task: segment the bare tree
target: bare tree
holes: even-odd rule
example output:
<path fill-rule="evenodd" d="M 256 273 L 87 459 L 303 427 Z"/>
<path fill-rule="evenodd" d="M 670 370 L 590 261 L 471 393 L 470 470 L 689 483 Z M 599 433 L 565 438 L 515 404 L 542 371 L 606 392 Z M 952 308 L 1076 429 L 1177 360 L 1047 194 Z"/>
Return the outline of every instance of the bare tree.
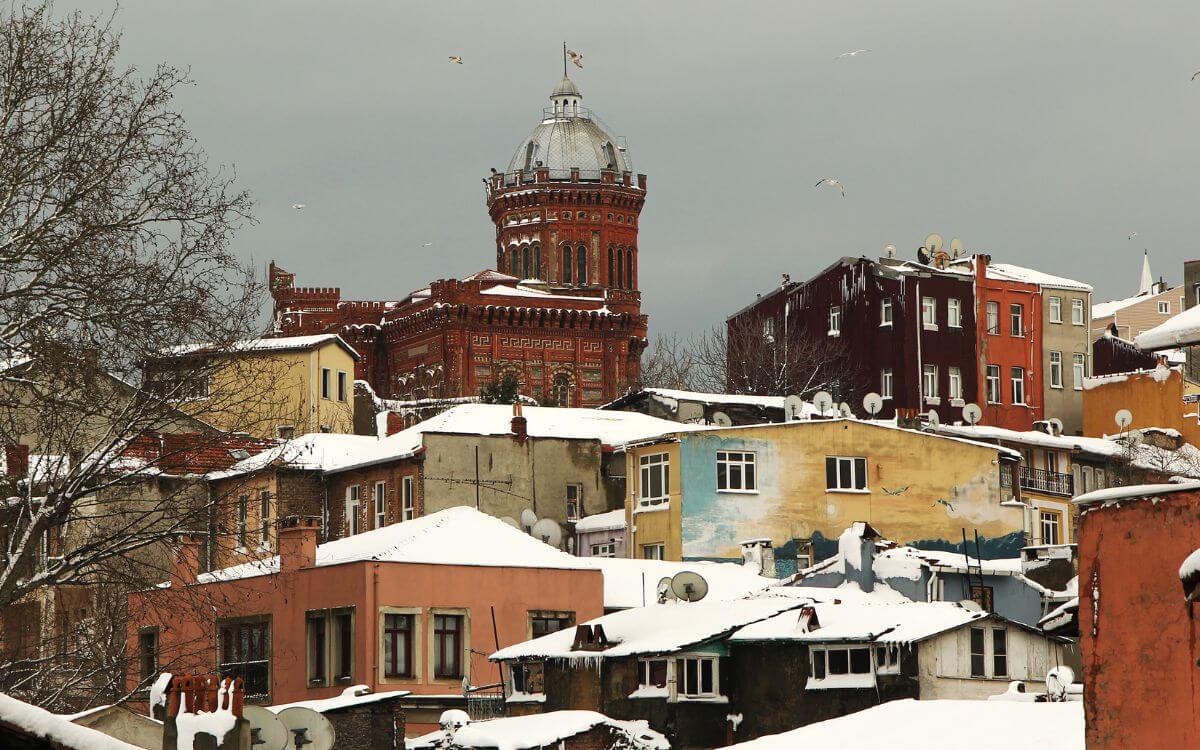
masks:
<path fill-rule="evenodd" d="M 683 339 L 677 334 L 658 334 L 642 359 L 640 383 L 634 384 L 638 387 L 646 386 L 688 390 L 696 390 L 699 370 L 695 356 L 696 344 L 695 339 Z"/>
<path fill-rule="evenodd" d="M 183 72 L 164 64 L 144 74 L 117 64 L 120 39 L 110 20 L 75 13 L 57 19 L 48 4 L 13 5 L 0 12 L 0 451 L 22 445 L 31 457 L 28 475 L 0 479 L 0 610 L 5 615 L 0 674 L 28 689 L 57 690 L 49 705 L 66 707 L 81 699 L 62 686 L 75 679 L 48 684 L 49 662 L 64 662 L 44 646 L 55 640 L 75 652 L 89 685 L 106 685 L 120 697 L 124 680 L 107 661 L 124 635 L 93 626 L 88 644 L 62 634 L 89 632 L 61 622 L 61 592 L 76 585 L 115 592 L 160 581 L 180 532 L 206 529 L 212 500 L 182 484 L 147 493 L 128 489 L 163 475 L 176 450 L 130 460 L 129 447 L 142 436 L 185 432 L 218 446 L 225 437 L 210 426 L 206 414 L 255 414 L 248 404 L 275 391 L 271 378 L 231 376 L 246 387 L 209 391 L 210 361 L 196 356 L 150 389 L 141 387 L 141 368 L 183 342 L 202 343 L 216 352 L 257 334 L 262 291 L 251 269 L 242 266 L 229 247 L 234 231 L 250 219 L 248 195 L 234 187 L 232 175 L 211 169 L 173 105 L 176 92 L 189 83 Z M 16 612 L 31 614 L 36 648 L 14 649 Z M 119 595 L 102 608 L 120 607 Z M 96 611 L 95 602 L 74 609 Z M 231 366 L 254 369 L 249 360 Z"/>

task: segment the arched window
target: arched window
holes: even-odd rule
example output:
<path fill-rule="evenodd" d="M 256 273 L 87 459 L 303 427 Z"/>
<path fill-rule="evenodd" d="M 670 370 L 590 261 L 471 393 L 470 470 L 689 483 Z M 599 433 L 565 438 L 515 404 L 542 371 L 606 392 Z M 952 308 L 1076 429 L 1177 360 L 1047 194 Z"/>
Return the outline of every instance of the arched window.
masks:
<path fill-rule="evenodd" d="M 534 276 L 532 262 L 531 251 L 530 246 L 526 245 L 522 247 L 522 255 L 523 273 L 521 278 L 530 278 Z"/>
<path fill-rule="evenodd" d="M 520 277 L 519 260 L 517 249 L 515 246 L 510 248 L 509 253 L 509 275 Z"/>
<path fill-rule="evenodd" d="M 541 279 L 542 270 L 541 261 L 541 252 L 540 243 L 534 243 L 532 247 L 533 249 L 533 253 L 534 267 L 532 277 L 534 278 Z"/>
<path fill-rule="evenodd" d="M 625 276 L 626 284 L 626 289 L 634 289 L 636 285 L 634 279 L 634 248 L 628 248 L 626 256 L 626 264 L 627 264 Z"/>
<path fill-rule="evenodd" d="M 554 376 L 550 390 L 550 402 L 553 406 L 564 407 L 570 407 L 570 379 L 568 374 L 564 373 L 559 373 Z"/>
<path fill-rule="evenodd" d="M 572 283 L 572 248 L 568 245 L 562 246 L 562 267 L 561 282 L 568 285 Z"/>
<path fill-rule="evenodd" d="M 624 288 L 625 284 L 624 278 L 625 258 L 625 248 L 621 247 L 617 249 L 616 260 L 616 274 L 613 283 L 616 288 Z"/>
<path fill-rule="evenodd" d="M 587 257 L 586 248 L 581 245 L 577 251 L 577 285 L 582 286 L 587 285 Z"/>
<path fill-rule="evenodd" d="M 611 287 L 615 285 L 614 273 L 615 271 L 615 251 L 614 247 L 610 245 L 608 249 L 608 263 L 607 268 L 608 272 L 607 277 L 607 285 Z"/>

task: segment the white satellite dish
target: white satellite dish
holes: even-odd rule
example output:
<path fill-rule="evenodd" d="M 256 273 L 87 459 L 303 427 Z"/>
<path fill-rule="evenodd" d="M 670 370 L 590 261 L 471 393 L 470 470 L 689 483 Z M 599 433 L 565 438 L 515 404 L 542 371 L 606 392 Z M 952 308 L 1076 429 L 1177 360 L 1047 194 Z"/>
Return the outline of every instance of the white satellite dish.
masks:
<path fill-rule="evenodd" d="M 294 746 L 303 750 L 331 750 L 336 740 L 336 734 L 332 725 L 326 717 L 311 709 L 303 707 L 290 707 L 278 712 L 277 717 L 289 734 L 286 747 Z"/>
<path fill-rule="evenodd" d="M 500 519 L 500 521 L 517 529 L 521 531 L 521 526 L 519 522 L 515 519 L 509 516 L 505 516 Z"/>
<path fill-rule="evenodd" d="M 562 540 L 562 534 L 561 527 L 553 520 L 548 518 L 537 521 L 533 526 L 531 530 L 531 535 L 549 545 L 558 548 Z"/>
<path fill-rule="evenodd" d="M 713 412 L 712 419 L 713 424 L 723 427 L 730 427 L 733 423 L 729 415 L 721 411 Z"/>
<path fill-rule="evenodd" d="M 884 247 L 885 254 L 887 258 L 895 258 L 897 250 L 896 246 L 893 244 L 889 244 Z"/>
<path fill-rule="evenodd" d="M 663 577 L 658 583 L 656 587 L 657 601 L 660 603 L 664 603 L 669 600 L 676 600 L 677 598 L 672 589 L 672 577 Z"/>
<path fill-rule="evenodd" d="M 708 594 L 708 585 L 705 579 L 699 574 L 689 571 L 682 571 L 671 578 L 671 591 L 681 600 L 691 602 L 700 601 Z"/>
<path fill-rule="evenodd" d="M 950 255 L 954 258 L 958 258 L 963 254 L 965 249 L 963 241 L 956 237 L 950 241 L 949 248 Z"/>
<path fill-rule="evenodd" d="M 927 414 L 927 419 L 928 425 L 932 428 L 936 428 L 940 426 L 940 419 L 936 411 L 930 410 Z"/>
<path fill-rule="evenodd" d="M 872 392 L 865 395 L 863 399 L 863 409 L 873 418 L 881 411 L 883 404 L 883 400 L 879 393 Z"/>
<path fill-rule="evenodd" d="M 285 750 L 291 739 L 291 735 L 275 713 L 257 705 L 246 705 L 243 709 L 243 716 L 250 725 L 250 740 L 252 750 Z"/>
<path fill-rule="evenodd" d="M 812 397 L 812 403 L 820 416 L 826 416 L 828 411 L 832 409 L 834 403 L 832 395 L 825 391 L 819 391 Z"/>
<path fill-rule="evenodd" d="M 932 233 L 927 236 L 924 245 L 931 256 L 941 250 L 943 246 L 943 239 L 941 235 L 937 233 Z"/>
<path fill-rule="evenodd" d="M 796 421 L 802 416 L 804 402 L 798 395 L 788 395 L 784 401 L 785 421 Z"/>
<path fill-rule="evenodd" d="M 841 402 L 838 406 L 838 411 L 840 415 L 845 418 L 853 418 L 853 414 L 852 410 L 849 405 L 845 402 Z"/>
<path fill-rule="evenodd" d="M 1049 670 L 1046 677 L 1047 692 L 1052 701 L 1059 702 L 1066 700 L 1068 688 L 1074 683 L 1074 674 L 1072 668 L 1062 665 Z"/>
<path fill-rule="evenodd" d="M 1064 424 L 1062 420 L 1056 417 L 1055 417 L 1048 420 L 1050 424 L 1053 428 L 1053 434 L 1057 436 L 1061 435 L 1064 427 Z"/>
<path fill-rule="evenodd" d="M 968 424 L 973 425 L 977 424 L 982 419 L 982 410 L 977 403 L 969 403 L 963 406 L 962 411 L 963 418 Z"/>
<path fill-rule="evenodd" d="M 1120 409 L 1115 414 L 1115 421 L 1118 427 L 1123 431 L 1131 425 L 1133 416 L 1129 409 Z"/>
<path fill-rule="evenodd" d="M 530 509 L 527 508 L 521 511 L 521 527 L 527 530 L 533 527 L 537 522 L 537 515 Z"/>

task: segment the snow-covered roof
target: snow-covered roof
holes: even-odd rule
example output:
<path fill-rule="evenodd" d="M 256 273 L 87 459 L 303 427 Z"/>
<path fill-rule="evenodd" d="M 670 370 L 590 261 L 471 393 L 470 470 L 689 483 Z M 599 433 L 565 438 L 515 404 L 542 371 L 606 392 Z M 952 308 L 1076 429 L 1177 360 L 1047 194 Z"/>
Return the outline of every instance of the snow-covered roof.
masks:
<path fill-rule="evenodd" d="M 1077 614 L 1079 606 L 1079 597 L 1075 596 L 1067 600 L 1043 616 L 1038 622 L 1038 626 L 1046 631 L 1054 631 L 1068 626 Z"/>
<path fill-rule="evenodd" d="M 788 611 L 742 628 L 729 637 L 731 641 L 871 642 L 886 644 L 907 644 L 917 642 L 981 619 L 992 617 L 988 612 L 969 609 L 958 603 L 938 602 L 875 603 L 845 601 L 837 603 L 827 601 L 811 605 L 819 626 L 813 629 L 808 615 L 798 610 Z"/>
<path fill-rule="evenodd" d="M 180 356 L 201 353 L 242 353 L 309 350 L 330 343 L 335 343 L 342 347 L 356 359 L 360 358 L 358 354 L 339 334 L 327 333 L 315 335 L 251 339 L 218 346 L 211 343 L 188 344 L 171 347 L 163 353 L 169 356 Z"/>
<path fill-rule="evenodd" d="M 455 731 L 453 737 L 453 746 L 465 748 L 484 748 L 500 750 L 527 750 L 557 747 L 562 741 L 600 726 L 610 727 L 623 735 L 628 743 L 619 745 L 634 750 L 669 750 L 670 746 L 664 735 L 650 729 L 646 720 L 628 721 L 616 720 L 598 712 L 582 710 L 562 710 L 544 713 L 471 722 Z M 445 733 L 438 730 L 406 742 L 407 750 L 443 747 Z"/>
<path fill-rule="evenodd" d="M 0 721 L 32 736 L 43 739 L 56 747 L 72 750 L 141 750 L 140 748 L 84 726 L 76 724 L 66 718 L 0 693 Z"/>
<path fill-rule="evenodd" d="M 952 572 L 966 572 L 969 564 L 972 571 L 979 571 L 986 575 L 998 575 L 1017 576 L 1021 575 L 1021 558 L 1008 558 L 981 560 L 961 553 L 933 550 L 925 550 L 907 546 L 899 546 L 879 552 L 873 560 L 873 570 L 879 578 L 905 578 L 917 581 L 920 577 L 920 569 L 925 567 Z"/>
<path fill-rule="evenodd" d="M 1126 298 L 1094 304 L 1092 307 L 1092 316 L 1093 320 L 1110 316 L 1121 310 L 1144 301 L 1150 300 L 1158 295 L 1147 292 L 1137 294 Z"/>
<path fill-rule="evenodd" d="M 318 545 L 316 552 L 316 567 L 364 561 L 494 567 L 528 567 L 562 569 L 590 569 L 595 567 L 586 560 L 563 552 L 493 517 L 466 506 L 450 508 L 425 516 Z M 197 580 L 202 583 L 242 579 L 276 573 L 279 569 L 279 557 L 275 556 L 203 574 Z"/>
<path fill-rule="evenodd" d="M 987 267 L 987 276 L 992 279 L 1013 281 L 1034 284 L 1045 287 L 1083 291 L 1091 292 L 1093 288 L 1090 284 L 1007 263 L 989 263 Z"/>
<path fill-rule="evenodd" d="M 522 284 L 513 285 L 509 284 L 501 284 L 481 290 L 481 294 L 498 296 L 513 297 L 535 298 L 550 301 L 580 301 L 601 304 L 605 302 L 601 297 L 576 296 L 557 294 L 553 292 Z"/>
<path fill-rule="evenodd" d="M 275 705 L 265 707 L 271 711 L 277 713 L 288 708 L 299 707 L 308 708 L 320 713 L 354 707 L 389 699 L 402 697 L 410 694 L 410 691 L 401 690 L 395 691 L 372 692 L 370 687 L 365 684 L 361 684 L 345 688 L 340 695 L 329 698 L 300 701 L 291 703 Z"/>
<path fill-rule="evenodd" d="M 675 601 L 620 611 L 589 621 L 589 625 L 602 625 L 610 646 L 603 650 L 572 650 L 575 634 L 574 629 L 562 630 L 499 650 L 490 656 L 493 660 L 557 658 L 566 659 L 590 659 L 676 652 L 723 636 L 737 629 L 787 610 L 803 606 L 806 601 L 786 597 L 762 596 L 723 601 L 708 599 L 690 603 Z"/>
<path fill-rule="evenodd" d="M 575 532 L 580 533 L 585 533 L 625 529 L 626 525 L 625 509 L 617 509 L 612 511 L 586 516 L 575 523 Z"/>
<path fill-rule="evenodd" d="M 1135 345 L 1142 350 L 1151 351 L 1162 349 L 1168 349 L 1200 343 L 1200 304 L 1187 309 L 1180 313 L 1171 317 L 1159 325 L 1135 336 L 1134 341 Z"/>
<path fill-rule="evenodd" d="M 1062 435 L 1056 436 L 1036 430 L 1027 430 L 1021 431 L 986 425 L 950 425 L 942 424 L 935 429 L 938 433 L 982 441 L 995 440 L 1047 448 L 1054 448 L 1070 451 L 1077 450 L 1102 456 L 1111 456 L 1120 451 L 1120 446 L 1110 439 Z"/>
<path fill-rule="evenodd" d="M 226 470 L 208 474 L 209 479 L 219 479 L 248 474 L 270 466 L 278 466 L 300 470 L 324 471 L 339 465 L 355 456 L 376 446 L 380 441 L 373 437 L 347 434 L 325 433 L 312 433 L 297 437 L 278 446 L 242 460 Z"/>
<path fill-rule="evenodd" d="M 1175 483 L 1133 485 L 1096 490 L 1074 498 L 1073 502 L 1081 507 L 1102 506 L 1107 506 L 1131 500 L 1146 499 L 1157 499 L 1163 495 L 1179 492 L 1200 490 L 1200 481 L 1190 481 Z"/>
<path fill-rule="evenodd" d="M 688 562 L 618 558 L 587 557 L 581 559 L 604 572 L 605 609 L 626 609 L 656 602 L 658 584 L 661 579 L 685 571 L 695 572 L 704 577 L 710 588 L 706 599 L 715 601 L 738 598 L 779 584 L 778 579 L 763 577 L 739 564 L 702 561 Z"/>
<path fill-rule="evenodd" d="M 1082 702 L 1030 702 L 963 700 L 925 700 L 904 699 L 891 701 L 847 715 L 730 746 L 726 750 L 795 750 L 799 748 L 862 748 L 885 747 L 889 750 L 960 750 L 966 746 L 974 750 L 1012 750 L 1016 748 L 1042 748 L 1046 750 L 1085 750 L 1085 728 Z"/>
<path fill-rule="evenodd" d="M 711 405 L 730 404 L 735 404 L 769 408 L 783 409 L 785 397 L 779 396 L 763 396 L 701 392 L 655 387 L 649 387 L 642 390 L 648 393 L 677 401 L 692 401 Z"/>

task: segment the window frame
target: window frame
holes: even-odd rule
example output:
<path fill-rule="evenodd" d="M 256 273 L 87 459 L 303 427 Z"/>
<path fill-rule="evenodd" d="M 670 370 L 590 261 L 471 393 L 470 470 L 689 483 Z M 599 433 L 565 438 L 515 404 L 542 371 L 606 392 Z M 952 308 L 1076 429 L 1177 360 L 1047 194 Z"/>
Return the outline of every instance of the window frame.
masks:
<path fill-rule="evenodd" d="M 415 519 L 415 483 L 414 478 L 410 475 L 402 476 L 401 483 L 401 521 L 409 521 Z"/>
<path fill-rule="evenodd" d="M 670 497 L 670 452 L 658 452 L 638 455 L 638 508 L 656 507 L 667 507 Z M 653 486 L 653 477 L 657 473 L 660 484 L 660 492 L 656 494 L 647 491 Z"/>
<path fill-rule="evenodd" d="M 378 480 L 373 483 L 372 488 L 372 496 L 374 528 L 381 528 L 388 525 L 388 513 L 387 480 Z"/>
<path fill-rule="evenodd" d="M 664 698 L 667 694 L 671 683 L 671 660 L 663 656 L 656 657 L 638 658 L 638 692 L 645 690 L 661 691 Z M 655 664 L 661 664 L 661 684 L 655 683 Z"/>
<path fill-rule="evenodd" d="M 722 697 L 720 682 L 720 657 L 712 654 L 682 653 L 675 656 L 674 694 L 677 701 L 700 700 L 710 700 Z M 705 680 L 704 671 L 706 665 L 709 670 L 708 679 L 710 690 L 703 690 Z M 696 663 L 694 675 L 689 675 L 688 663 Z"/>
<path fill-rule="evenodd" d="M 893 302 L 890 296 L 881 297 L 880 316 L 879 327 L 893 327 Z"/>
<path fill-rule="evenodd" d="M 1063 370 L 1062 353 L 1059 351 L 1049 351 L 1049 387 L 1057 389 L 1063 389 Z"/>
<path fill-rule="evenodd" d="M 1160 314 L 1170 315 L 1170 300 L 1161 300 L 1157 302 L 1157 312 Z"/>
<path fill-rule="evenodd" d="M 332 394 L 332 369 L 327 367 L 321 367 L 321 373 L 320 392 L 322 400 L 331 400 Z"/>
<path fill-rule="evenodd" d="M 1000 324 L 999 301 L 988 301 L 985 303 L 986 325 L 985 333 L 988 335 L 1000 335 Z"/>
<path fill-rule="evenodd" d="M 248 549 L 249 529 L 248 519 L 249 497 L 249 493 L 243 493 L 238 496 L 236 523 L 237 546 L 235 551 L 244 552 Z"/>
<path fill-rule="evenodd" d="M 922 296 L 921 303 L 921 318 L 923 330 L 937 330 L 937 301 L 935 297 L 929 296 Z"/>
<path fill-rule="evenodd" d="M 827 336 L 840 336 L 841 329 L 840 325 L 841 321 L 841 305 L 831 305 L 828 314 L 828 327 Z"/>
<path fill-rule="evenodd" d="M 827 455 L 825 459 L 826 469 L 826 493 L 869 493 L 869 468 L 866 457 L 856 456 Z M 843 472 L 843 466 L 849 466 L 850 486 L 842 486 Z"/>
<path fill-rule="evenodd" d="M 968 641 L 969 675 L 972 679 L 987 679 L 986 628 L 975 626 L 969 627 Z M 976 638 L 978 635 L 978 643 Z"/>
<path fill-rule="evenodd" d="M 1026 370 L 1022 367 L 1010 367 L 1010 379 L 1012 402 L 1013 405 L 1027 405 L 1026 400 Z"/>
<path fill-rule="evenodd" d="M 963 397 L 963 380 L 960 366 L 948 366 L 948 398 L 961 400 Z"/>
<path fill-rule="evenodd" d="M 985 368 L 986 403 L 993 404 L 1002 404 L 1002 391 L 1000 365 L 986 365 Z"/>
<path fill-rule="evenodd" d="M 1052 508 L 1038 507 L 1039 536 L 1042 545 L 1059 545 L 1064 543 L 1063 528 L 1063 515 L 1061 511 Z M 1047 530 L 1052 532 L 1053 540 L 1047 540 Z"/>
<path fill-rule="evenodd" d="M 755 451 L 730 450 L 718 450 L 716 454 L 716 482 L 717 492 L 735 494 L 758 494 L 757 481 L 758 475 Z M 733 487 L 735 474 L 741 487 Z"/>
<path fill-rule="evenodd" d="M 259 547 L 262 549 L 270 549 L 270 491 L 265 489 L 259 491 L 260 529 L 260 534 Z"/>
<path fill-rule="evenodd" d="M 159 660 L 161 638 L 160 629 L 156 626 L 139 628 L 138 633 L 138 650 L 137 659 L 140 681 L 144 683 L 154 680 L 159 672 L 160 658 Z M 151 647 L 147 650 L 146 645 L 149 640 Z"/>
<path fill-rule="evenodd" d="M 874 652 L 877 646 L 873 643 L 848 642 L 844 643 L 812 644 L 809 647 L 809 676 L 805 684 L 805 690 L 816 690 L 858 688 L 873 688 L 876 684 L 876 675 L 878 671 L 875 663 Z M 839 665 L 844 657 L 845 671 L 834 672 L 831 655 L 838 655 Z M 856 664 L 860 666 L 865 655 L 867 671 L 854 671 Z M 897 673 L 899 657 L 897 656 Z"/>
<path fill-rule="evenodd" d="M 1009 333 L 1010 337 L 1018 337 L 1025 338 L 1024 313 L 1024 305 L 1019 303 L 1009 303 L 1010 330 Z"/>
<path fill-rule="evenodd" d="M 639 547 L 642 554 L 641 559 L 658 560 L 665 560 L 665 544 L 661 542 L 643 544 Z M 653 553 L 648 556 L 648 551 Z"/>
<path fill-rule="evenodd" d="M 1048 319 L 1051 324 L 1063 324 L 1062 311 L 1062 296 L 1048 296 Z"/>
<path fill-rule="evenodd" d="M 378 610 L 377 626 L 379 634 L 378 647 L 378 659 L 383 671 L 381 682 L 392 682 L 421 680 L 424 673 L 422 658 L 425 649 L 422 630 L 425 620 L 422 609 L 417 607 L 404 607 L 382 606 Z M 387 617 L 390 615 L 407 617 L 411 627 L 408 646 L 409 652 L 409 674 L 389 674 L 390 664 L 388 653 Z"/>
<path fill-rule="evenodd" d="M 346 403 L 348 400 L 348 375 L 346 371 L 337 370 L 337 401 L 341 403 Z"/>
<path fill-rule="evenodd" d="M 583 487 L 582 483 L 567 483 L 565 486 L 565 517 L 567 521 L 578 521 L 582 516 L 583 492 Z"/>
<path fill-rule="evenodd" d="M 344 501 L 344 530 L 346 536 L 353 536 L 362 532 L 361 505 L 361 486 L 357 483 L 347 486 Z"/>
<path fill-rule="evenodd" d="M 951 328 L 962 328 L 962 314 L 961 299 L 957 298 L 947 298 L 947 326 Z"/>
<path fill-rule="evenodd" d="M 1084 300 L 1074 297 L 1071 301 L 1071 307 L 1072 325 L 1084 326 L 1086 323 Z"/>
<path fill-rule="evenodd" d="M 936 364 L 924 363 L 922 366 L 922 389 L 924 398 L 939 398 L 938 384 L 939 377 L 938 367 Z"/>
<path fill-rule="evenodd" d="M 1087 354 L 1077 353 L 1072 353 L 1073 390 L 1083 390 L 1083 382 L 1086 377 Z"/>
<path fill-rule="evenodd" d="M 880 377 L 880 395 L 882 399 L 887 400 L 893 399 L 894 391 L 894 373 L 893 368 L 881 368 Z"/>
<path fill-rule="evenodd" d="M 590 556 L 604 558 L 614 558 L 616 544 L 614 541 L 590 543 Z"/>
<path fill-rule="evenodd" d="M 271 696 L 271 682 L 273 671 L 273 632 L 272 618 L 268 615 L 260 614 L 242 617 L 218 619 L 216 623 L 216 647 L 217 674 L 222 677 L 243 677 L 246 700 L 254 702 L 264 701 L 269 703 Z M 260 636 L 258 642 L 266 657 L 261 659 L 235 658 L 251 656 L 252 637 L 241 638 L 242 632 L 247 632 L 251 629 L 259 630 Z M 262 680 L 265 691 L 252 690 L 255 686 L 247 672 L 250 666 L 263 668 Z M 226 649 L 230 639 L 235 649 L 245 645 L 248 650 L 244 653 L 229 654 Z M 236 633 L 233 639 L 225 638 L 228 632 Z M 236 659 L 227 658 L 232 656 Z"/>
<path fill-rule="evenodd" d="M 466 637 L 467 621 L 465 613 L 454 611 L 445 611 L 433 610 L 430 619 L 432 632 L 433 656 L 433 668 L 432 672 L 434 680 L 460 680 L 467 675 L 466 662 L 469 658 L 466 646 Z M 450 630 L 440 627 L 442 620 L 457 622 L 457 628 Z M 453 672 L 447 670 L 446 657 L 453 654 L 455 662 Z M 448 649 L 445 640 L 451 633 L 453 642 Z"/>

